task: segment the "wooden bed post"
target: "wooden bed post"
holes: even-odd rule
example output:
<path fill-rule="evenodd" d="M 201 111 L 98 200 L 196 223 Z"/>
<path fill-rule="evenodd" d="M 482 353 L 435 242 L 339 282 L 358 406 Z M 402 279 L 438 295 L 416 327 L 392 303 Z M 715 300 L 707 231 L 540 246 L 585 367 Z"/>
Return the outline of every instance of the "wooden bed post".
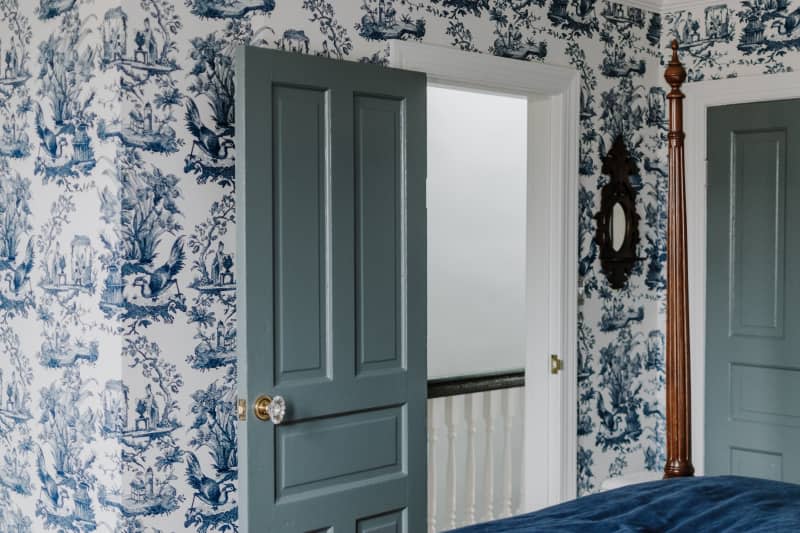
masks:
<path fill-rule="evenodd" d="M 664 478 L 693 476 L 694 470 L 691 459 L 691 407 L 687 243 L 687 220 L 686 213 L 683 108 L 684 95 L 680 89 L 686 78 L 686 72 L 678 57 L 678 41 L 673 39 L 671 47 L 673 52 L 664 76 L 671 89 L 667 97 L 669 101 L 669 171 L 667 256 L 667 323 L 666 346 L 666 389 L 667 401 L 666 418 L 667 454 Z"/>

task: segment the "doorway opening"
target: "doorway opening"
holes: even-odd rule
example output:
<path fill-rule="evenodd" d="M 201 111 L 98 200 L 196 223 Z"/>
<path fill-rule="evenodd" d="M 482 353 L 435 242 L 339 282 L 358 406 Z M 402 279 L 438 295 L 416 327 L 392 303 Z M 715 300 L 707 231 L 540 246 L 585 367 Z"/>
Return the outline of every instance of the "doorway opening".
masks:
<path fill-rule="evenodd" d="M 428 251 L 428 379 L 440 384 L 473 383 L 469 389 L 455 388 L 442 396 L 428 399 L 428 456 L 429 532 L 510 516 L 523 508 L 523 481 L 524 399 L 524 372 L 526 361 L 526 209 L 528 101 L 523 96 L 472 90 L 451 86 L 429 85 L 427 93 L 428 127 L 427 221 Z"/>
<path fill-rule="evenodd" d="M 489 376 L 482 385 L 485 390 L 487 380 L 501 397 L 507 387 L 517 388 L 522 395 L 518 418 L 523 421 L 523 457 L 519 460 L 512 458 L 511 467 L 522 479 L 520 507 L 511 511 L 529 512 L 576 496 L 577 416 L 577 194 L 580 77 L 575 69 L 464 52 L 450 48 L 405 41 L 393 41 L 390 45 L 390 63 L 393 67 L 426 73 L 428 85 L 519 98 L 518 103 L 524 102 L 525 133 L 516 137 L 525 141 L 524 319 L 524 380 L 514 373 Z M 459 504 L 449 493 L 450 502 L 429 502 L 429 506 L 449 509 L 445 526 L 453 522 L 453 508 L 458 514 Z M 465 471 L 456 466 L 447 470 L 451 487 L 465 483 Z M 489 151 L 463 146 L 455 157 L 470 157 L 468 150 L 490 159 Z M 439 435 L 428 427 L 428 440 L 446 440 L 450 447 L 450 435 Z M 495 465 L 504 483 L 509 476 L 501 475 L 507 464 Z M 441 474 L 436 469 L 429 469 L 428 476 Z M 471 109 L 459 111 L 469 119 Z M 435 382 L 428 382 L 429 398 Z M 475 386 L 470 383 L 458 385 L 463 389 Z M 465 498 L 467 502 L 477 501 L 477 496 Z M 461 503 L 463 508 L 472 510 L 471 504 Z M 428 464 L 438 460 L 429 454 Z M 470 264 L 461 264 L 460 269 L 472 268 Z M 477 483 L 486 483 L 480 476 Z M 478 506 L 475 515 L 481 518 Z"/>

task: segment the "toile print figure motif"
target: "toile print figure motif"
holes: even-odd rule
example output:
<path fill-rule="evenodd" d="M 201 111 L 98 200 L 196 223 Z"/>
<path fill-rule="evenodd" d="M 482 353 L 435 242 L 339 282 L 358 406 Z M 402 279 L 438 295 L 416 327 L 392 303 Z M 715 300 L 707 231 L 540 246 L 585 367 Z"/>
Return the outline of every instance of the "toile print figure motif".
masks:
<path fill-rule="evenodd" d="M 573 32 L 577 34 L 591 36 L 598 28 L 598 24 L 595 12 L 595 8 L 596 0 L 551 0 L 550 7 L 547 14 L 550 21 L 556 26 L 567 31 Z"/>
<path fill-rule="evenodd" d="M 384 40 L 410 38 L 421 39 L 425 34 L 425 23 L 423 19 L 412 20 L 409 14 L 398 15 L 394 0 L 364 0 L 361 9 L 365 12 L 356 28 L 361 36 L 368 40 Z"/>

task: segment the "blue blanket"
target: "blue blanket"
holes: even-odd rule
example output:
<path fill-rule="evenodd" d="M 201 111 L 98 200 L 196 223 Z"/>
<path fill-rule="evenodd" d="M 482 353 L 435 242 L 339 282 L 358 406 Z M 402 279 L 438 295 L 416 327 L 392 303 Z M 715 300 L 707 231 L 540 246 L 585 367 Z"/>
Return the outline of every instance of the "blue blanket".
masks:
<path fill-rule="evenodd" d="M 682 478 L 637 484 L 585 497 L 528 514 L 459 529 L 459 533 L 543 532 L 558 531 L 587 533 L 594 532 L 696 532 L 700 531 L 727 532 L 800 532 L 800 485 L 734 476 Z"/>

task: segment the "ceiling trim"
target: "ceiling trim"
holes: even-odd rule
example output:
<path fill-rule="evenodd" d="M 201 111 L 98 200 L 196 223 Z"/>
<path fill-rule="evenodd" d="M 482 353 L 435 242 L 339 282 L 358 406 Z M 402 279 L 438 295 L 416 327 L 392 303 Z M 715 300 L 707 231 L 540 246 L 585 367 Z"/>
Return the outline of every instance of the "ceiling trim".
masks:
<path fill-rule="evenodd" d="M 725 0 L 616 0 L 616 3 L 639 8 L 652 12 L 663 14 L 685 10 L 703 8 L 712 5 L 726 4 L 727 5 L 733 3 Z"/>
<path fill-rule="evenodd" d="M 708 6 L 724 4 L 727 5 L 733 3 L 725 0 L 660 0 L 662 13 L 674 12 L 691 9 L 704 8 Z"/>

